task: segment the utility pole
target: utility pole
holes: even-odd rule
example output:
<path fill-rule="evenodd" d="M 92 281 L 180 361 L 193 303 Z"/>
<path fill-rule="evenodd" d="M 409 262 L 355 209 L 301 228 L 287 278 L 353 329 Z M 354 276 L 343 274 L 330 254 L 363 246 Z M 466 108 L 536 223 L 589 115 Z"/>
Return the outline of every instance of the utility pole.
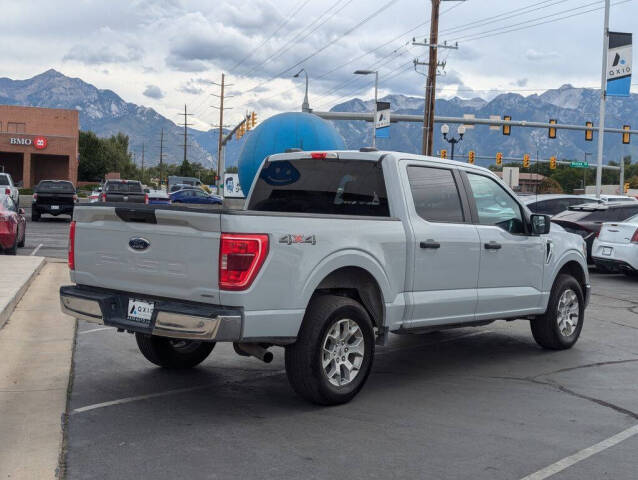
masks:
<path fill-rule="evenodd" d="M 453 45 L 447 45 L 447 42 L 442 45 L 438 45 L 439 10 L 441 1 L 447 0 L 431 0 L 432 5 L 431 14 L 429 42 L 418 43 L 413 40 L 412 45 L 425 46 L 429 47 L 428 70 L 425 91 L 425 100 L 423 120 L 423 132 L 421 153 L 424 155 L 431 155 L 433 146 L 434 115 L 435 109 L 436 83 L 436 77 L 438 74 L 438 67 L 446 68 L 444 62 L 439 63 L 437 59 L 437 53 L 439 48 L 447 48 L 458 49 L 458 44 Z M 416 58 L 414 62 L 415 70 L 417 65 L 425 65 Z"/>
<path fill-rule="evenodd" d="M 185 103 L 184 108 L 184 114 L 179 114 L 184 116 L 184 123 L 179 125 L 184 125 L 184 129 L 183 138 L 184 136 L 183 145 L 183 150 L 184 154 L 183 159 L 183 163 L 186 164 L 187 162 L 187 145 L 188 147 L 187 139 L 188 135 L 187 130 L 188 127 L 192 125 L 193 124 L 188 123 L 188 116 L 193 114 L 191 114 L 187 113 L 187 107 Z"/>
<path fill-rule="evenodd" d="M 219 106 L 215 105 L 211 105 L 211 107 L 219 109 L 219 128 L 218 147 L 217 170 L 216 176 L 219 178 L 218 183 L 221 182 L 221 176 L 223 173 L 223 149 L 224 145 L 222 141 L 223 139 L 223 129 L 225 126 L 223 122 L 224 116 L 224 110 L 233 108 L 231 107 L 224 107 L 224 99 L 233 97 L 229 95 L 225 95 L 225 87 L 233 85 L 225 83 L 225 75 L 223 72 L 221 78 L 221 83 L 210 82 L 220 87 L 220 95 L 210 94 L 220 99 L 219 100 Z"/>
<path fill-rule="evenodd" d="M 596 176 L 596 198 L 600 198 L 602 181 L 603 151 L 603 147 L 605 120 L 606 81 L 607 59 L 609 36 L 609 20 L 610 0 L 605 0 L 604 20 L 603 43 L 602 59 L 600 104 L 598 139 L 597 165 Z"/>
<path fill-rule="evenodd" d="M 161 130 L 160 145 L 159 166 L 159 186 L 161 191 L 163 172 L 163 159 L 165 154 L 163 152 L 163 146 L 164 136 L 163 127 Z"/>

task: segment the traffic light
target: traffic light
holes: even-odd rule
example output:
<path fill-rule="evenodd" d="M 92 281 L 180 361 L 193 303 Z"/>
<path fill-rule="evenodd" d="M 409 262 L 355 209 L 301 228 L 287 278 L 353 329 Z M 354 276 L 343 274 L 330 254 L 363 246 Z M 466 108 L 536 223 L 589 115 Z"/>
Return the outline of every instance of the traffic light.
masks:
<path fill-rule="evenodd" d="M 585 133 L 585 140 L 588 141 L 592 141 L 593 139 L 593 130 L 586 130 Z M 587 127 L 593 127 L 593 122 L 589 121 L 587 121 L 586 124 Z"/>
<path fill-rule="evenodd" d="M 524 154 L 523 157 L 523 168 L 529 168 L 530 164 L 530 155 L 528 154 Z"/>
<path fill-rule="evenodd" d="M 471 150 L 468 153 L 468 163 L 470 164 L 474 164 L 475 162 L 475 151 Z"/>
<path fill-rule="evenodd" d="M 555 168 L 556 170 L 557 162 L 556 158 L 555 156 L 551 156 L 553 157 L 550 157 L 550 169 L 554 170 Z"/>
<path fill-rule="evenodd" d="M 501 166 L 502 164 L 502 160 L 503 156 L 502 152 L 497 152 L 496 155 L 496 164 L 497 166 Z"/>
<path fill-rule="evenodd" d="M 629 130 L 631 130 L 631 127 L 628 125 L 624 125 L 623 128 L 624 132 L 625 131 L 622 135 L 622 143 L 625 144 L 629 144 L 630 142 L 630 135 Z"/>
<path fill-rule="evenodd" d="M 250 122 L 253 129 L 256 126 L 257 118 L 256 112 L 253 111 L 251 114 L 250 118 Z"/>
<path fill-rule="evenodd" d="M 245 124 L 246 131 L 252 130 L 251 129 L 251 124 L 250 115 L 247 115 L 245 119 L 244 126 Z"/>
<path fill-rule="evenodd" d="M 551 139 L 555 139 L 556 137 L 556 128 L 552 127 L 550 127 L 548 131 L 548 137 Z M 558 120 L 554 119 L 550 119 L 549 122 L 551 124 L 556 124 Z"/>
<path fill-rule="evenodd" d="M 447 158 L 447 150 L 445 149 L 441 149 L 440 152 L 440 158 L 444 159 Z"/>
<path fill-rule="evenodd" d="M 505 123 L 502 127 L 502 134 L 508 136 L 509 136 L 511 131 L 511 126 L 509 125 L 505 125 Z M 511 116 L 507 115 L 506 115 L 502 117 L 504 121 L 511 121 Z"/>
<path fill-rule="evenodd" d="M 237 131 L 237 139 L 241 139 L 245 132 L 244 127 L 244 123 L 242 123 L 239 127 Z"/>
<path fill-rule="evenodd" d="M 630 185 L 629 183 L 624 183 L 624 193 L 628 193 L 628 192 Z"/>

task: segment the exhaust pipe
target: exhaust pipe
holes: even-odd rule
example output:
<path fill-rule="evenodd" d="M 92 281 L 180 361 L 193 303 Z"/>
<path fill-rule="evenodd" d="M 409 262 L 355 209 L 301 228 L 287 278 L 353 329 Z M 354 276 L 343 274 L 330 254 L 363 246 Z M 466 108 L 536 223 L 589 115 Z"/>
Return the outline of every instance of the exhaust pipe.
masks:
<path fill-rule="evenodd" d="M 273 353 L 264 348 L 260 345 L 255 343 L 234 343 L 233 345 L 235 350 L 239 355 L 248 356 L 252 356 L 261 360 L 265 363 L 271 363 L 274 357 Z"/>

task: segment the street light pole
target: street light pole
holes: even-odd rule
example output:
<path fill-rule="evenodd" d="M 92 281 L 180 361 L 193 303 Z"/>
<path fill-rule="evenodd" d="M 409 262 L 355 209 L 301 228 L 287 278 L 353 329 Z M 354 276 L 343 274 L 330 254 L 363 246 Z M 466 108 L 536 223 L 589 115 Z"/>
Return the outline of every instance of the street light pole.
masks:
<path fill-rule="evenodd" d="M 457 130 L 459 137 L 457 138 L 454 137 L 448 138 L 449 128 L 448 124 L 441 125 L 441 132 L 445 141 L 447 141 L 451 146 L 451 160 L 454 160 L 454 155 L 455 145 L 461 141 L 462 141 L 464 133 L 465 133 L 465 129 L 464 125 L 460 125 Z"/>
<path fill-rule="evenodd" d="M 603 44 L 601 82 L 599 123 L 598 140 L 597 165 L 596 178 L 596 198 L 600 198 L 602 183 L 603 149 L 605 118 L 606 82 L 607 59 L 607 55 L 609 36 L 609 20 L 610 0 L 605 0 L 604 21 Z"/>
<path fill-rule="evenodd" d="M 303 68 L 297 73 L 292 77 L 297 79 L 302 72 L 305 74 L 305 94 L 304 99 L 302 105 L 302 112 L 310 113 L 311 111 L 309 104 L 308 93 L 308 87 L 309 83 L 307 71 Z"/>
<path fill-rule="evenodd" d="M 375 74 L 375 83 L 374 106 L 374 114 L 372 124 L 372 148 L 376 147 L 376 127 L 377 107 L 378 85 L 378 71 L 368 70 L 355 70 L 354 74 L 360 75 L 364 75 Z"/>

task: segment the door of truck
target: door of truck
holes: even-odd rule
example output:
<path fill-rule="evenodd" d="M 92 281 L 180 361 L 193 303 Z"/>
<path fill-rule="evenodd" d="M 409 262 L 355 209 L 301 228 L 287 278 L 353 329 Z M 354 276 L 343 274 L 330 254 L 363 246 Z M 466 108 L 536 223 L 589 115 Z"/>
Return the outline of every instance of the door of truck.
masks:
<path fill-rule="evenodd" d="M 445 164 L 406 160 L 401 163 L 400 171 L 403 180 L 406 203 L 412 234 L 410 241 L 409 257 L 413 260 L 409 268 L 413 269 L 411 283 L 408 278 L 408 286 L 411 290 L 411 303 L 405 323 L 405 328 L 416 328 L 433 325 L 474 321 L 477 298 L 477 288 L 479 264 L 479 237 L 475 226 L 471 222 L 469 206 L 457 169 Z"/>
<path fill-rule="evenodd" d="M 540 305 L 546 244 L 546 239 L 542 236 L 533 235 L 527 231 L 525 215 L 522 206 L 506 189 L 490 176 L 469 171 L 464 173 L 470 203 L 480 239 L 480 262 L 478 286 L 478 302 L 476 312 L 477 320 L 495 318 L 504 318 L 536 312 Z"/>

